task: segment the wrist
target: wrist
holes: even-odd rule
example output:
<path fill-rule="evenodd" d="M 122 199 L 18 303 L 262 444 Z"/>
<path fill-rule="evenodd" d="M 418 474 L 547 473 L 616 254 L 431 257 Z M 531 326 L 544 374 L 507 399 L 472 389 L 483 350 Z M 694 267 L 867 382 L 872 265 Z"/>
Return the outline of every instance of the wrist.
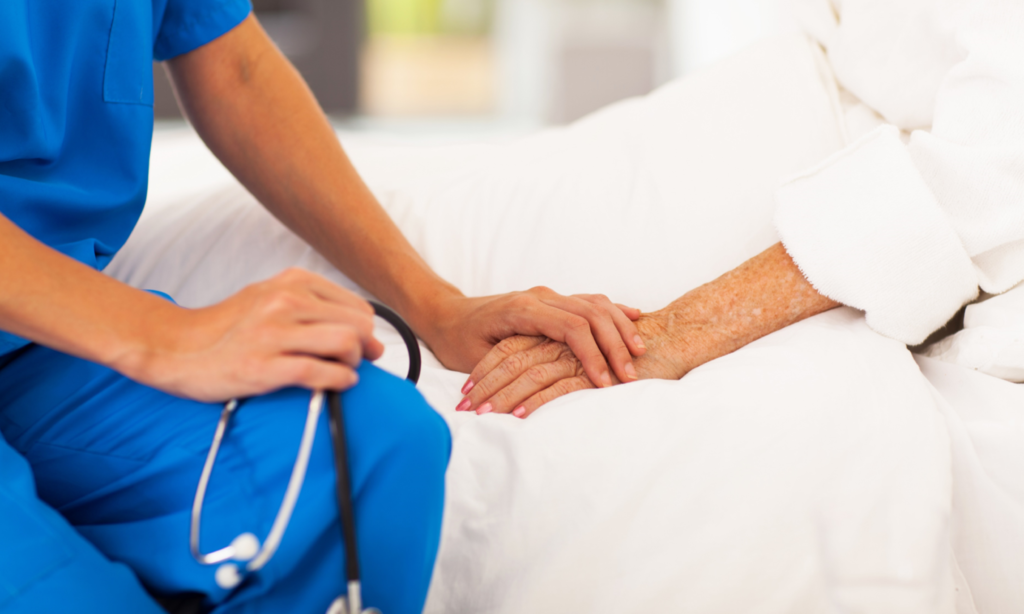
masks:
<path fill-rule="evenodd" d="M 721 331 L 714 326 L 714 322 L 704 317 L 690 295 L 685 295 L 664 308 L 655 312 L 642 314 L 636 325 L 647 348 L 646 353 L 634 360 L 641 378 L 679 379 L 694 368 L 725 353 Z"/>
<path fill-rule="evenodd" d="M 155 385 L 173 379 L 171 357 L 181 353 L 182 348 L 188 346 L 188 341 L 195 331 L 196 310 L 185 309 L 162 299 L 158 299 L 133 322 L 126 322 L 124 327 L 119 331 L 109 349 L 99 362 L 135 381 Z"/>
<path fill-rule="evenodd" d="M 428 288 L 423 289 L 416 295 L 407 299 L 402 307 L 396 308 L 403 316 L 417 335 L 429 346 L 433 347 L 440 337 L 446 335 L 445 331 L 449 330 L 453 322 L 457 322 L 462 312 L 461 306 L 466 299 L 465 295 L 454 286 L 439 279 Z"/>

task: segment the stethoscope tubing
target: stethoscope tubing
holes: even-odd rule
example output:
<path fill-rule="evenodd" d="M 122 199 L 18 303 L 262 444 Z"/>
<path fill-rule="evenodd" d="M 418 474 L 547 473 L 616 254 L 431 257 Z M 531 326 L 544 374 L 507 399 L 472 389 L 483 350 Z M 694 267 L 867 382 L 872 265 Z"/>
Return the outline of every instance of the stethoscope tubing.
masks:
<path fill-rule="evenodd" d="M 326 399 L 335 467 L 336 491 L 342 540 L 345 548 L 347 597 L 339 597 L 331 606 L 329 613 L 343 612 L 358 614 L 362 612 L 360 570 L 351 478 L 341 394 L 337 391 L 318 391 L 311 394 L 305 426 L 297 455 L 283 500 L 267 537 L 263 544 L 251 533 L 243 533 L 228 546 L 207 554 L 200 551 L 201 517 L 206 491 L 220 447 L 229 429 L 231 418 L 242 404 L 243 400 L 231 399 L 223 408 L 200 478 L 192 506 L 189 541 L 191 553 L 199 563 L 207 565 L 222 564 L 216 573 L 217 584 L 226 589 L 233 588 L 241 581 L 241 574 L 233 561 L 244 563 L 246 572 L 254 572 L 266 565 L 277 551 L 289 523 L 304 482 L 319 420 Z M 416 384 L 421 371 L 422 361 L 417 339 L 408 324 L 396 313 L 384 305 L 371 301 L 375 314 L 393 325 L 401 336 L 409 352 L 409 366 L 407 379 Z"/>
<path fill-rule="evenodd" d="M 345 550 L 345 562 L 347 586 L 347 606 L 350 613 L 361 613 L 361 587 L 355 515 L 352 497 L 352 487 L 342 406 L 341 395 L 338 391 L 327 392 L 329 423 L 334 453 L 336 484 L 336 493 L 342 540 Z"/>

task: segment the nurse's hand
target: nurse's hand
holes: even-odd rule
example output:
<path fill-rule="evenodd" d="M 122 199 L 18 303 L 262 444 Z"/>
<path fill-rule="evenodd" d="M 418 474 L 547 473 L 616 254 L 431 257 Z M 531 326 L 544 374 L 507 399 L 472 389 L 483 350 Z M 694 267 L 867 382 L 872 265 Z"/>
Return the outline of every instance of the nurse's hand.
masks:
<path fill-rule="evenodd" d="M 526 291 L 487 297 L 466 298 L 460 294 L 441 301 L 440 305 L 422 312 L 428 315 L 412 322 L 413 326 L 443 364 L 450 369 L 469 372 L 504 339 L 518 335 L 543 336 L 566 344 L 579 359 L 583 371 L 599 386 L 611 386 L 616 380 L 631 381 L 637 379 L 634 357 L 643 355 L 646 350 L 643 339 L 634 322 L 641 315 L 638 309 L 612 303 L 605 295 L 585 295 L 563 296 L 543 286 Z M 463 390 L 468 392 L 477 380 L 471 377 Z"/>
<path fill-rule="evenodd" d="M 383 345 L 373 337 L 373 309 L 365 300 L 317 275 L 300 269 L 290 269 L 267 281 L 251 285 L 223 302 L 210 307 L 192 310 L 178 309 L 170 321 L 157 323 L 152 335 L 141 347 L 129 352 L 115 368 L 138 381 L 180 396 L 210 402 L 261 394 L 289 386 L 298 386 L 310 389 L 348 389 L 357 383 L 356 369 L 363 358 L 374 360 L 383 353 Z"/>

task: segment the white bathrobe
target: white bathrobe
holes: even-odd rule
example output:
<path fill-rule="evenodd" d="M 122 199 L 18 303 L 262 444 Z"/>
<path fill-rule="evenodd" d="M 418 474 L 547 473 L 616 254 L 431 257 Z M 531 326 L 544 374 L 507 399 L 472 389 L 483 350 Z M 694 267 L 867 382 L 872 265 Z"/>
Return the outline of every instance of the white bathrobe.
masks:
<path fill-rule="evenodd" d="M 818 291 L 838 301 L 865 310 L 868 324 L 876 331 L 909 344 L 919 343 L 982 290 L 1000 294 L 1024 279 L 1024 3 L 1019 0 L 798 0 L 797 11 L 808 32 L 823 46 L 838 81 L 848 92 L 874 110 L 886 123 L 787 183 L 777 193 L 777 227 L 787 249 Z"/>

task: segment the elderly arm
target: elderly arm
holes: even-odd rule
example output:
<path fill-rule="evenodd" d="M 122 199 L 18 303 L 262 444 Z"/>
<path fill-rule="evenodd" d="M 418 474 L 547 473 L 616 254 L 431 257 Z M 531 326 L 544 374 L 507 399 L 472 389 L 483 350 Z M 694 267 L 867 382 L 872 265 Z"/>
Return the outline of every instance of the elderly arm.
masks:
<path fill-rule="evenodd" d="M 298 73 L 272 43 L 252 15 L 235 29 L 206 45 L 167 62 L 181 106 L 210 149 L 265 207 L 353 280 L 401 313 L 446 366 L 468 372 L 498 341 L 514 334 L 541 335 L 567 343 L 581 359 L 592 380 L 611 386 L 612 376 L 635 380 L 632 359 L 645 351 L 632 321 L 640 314 L 622 310 L 603 297 L 564 297 L 544 288 L 494 297 L 468 298 L 430 269 L 383 210 L 351 164 L 317 102 Z"/>
<path fill-rule="evenodd" d="M 638 326 L 647 344 L 648 352 L 635 361 L 640 379 L 678 379 L 700 365 L 732 352 L 757 339 L 806 318 L 839 306 L 836 302 L 818 293 L 806 279 L 780 243 L 772 247 L 715 280 L 684 295 L 661 310 L 640 316 Z M 457 409 L 466 411 L 511 413 L 525 418 L 543 404 L 570 392 L 594 387 L 570 349 L 563 344 L 539 337 L 514 337 L 501 342 L 473 371 L 471 379 L 475 384 Z"/>

